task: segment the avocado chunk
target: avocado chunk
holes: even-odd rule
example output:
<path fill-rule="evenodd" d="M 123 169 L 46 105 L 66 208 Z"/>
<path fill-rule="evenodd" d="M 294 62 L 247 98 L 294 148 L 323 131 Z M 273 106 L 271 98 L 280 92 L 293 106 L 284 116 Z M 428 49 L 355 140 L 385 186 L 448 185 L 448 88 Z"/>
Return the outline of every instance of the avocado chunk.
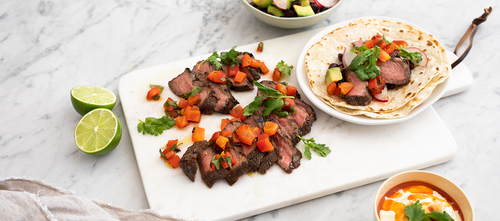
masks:
<path fill-rule="evenodd" d="M 284 15 L 283 11 L 276 7 L 272 5 L 269 5 L 267 8 L 268 13 L 270 13 L 275 16 L 279 17 L 283 17 Z"/>
<path fill-rule="evenodd" d="M 333 82 L 337 82 L 343 79 L 341 71 L 339 67 L 335 67 L 327 70 L 327 72 L 325 76 L 326 85 L 328 86 L 329 84 Z"/>
<path fill-rule="evenodd" d="M 273 0 L 253 0 L 253 4 L 254 3 L 258 6 L 262 8 L 266 8 L 273 3 Z"/>
<path fill-rule="evenodd" d="M 301 4 L 301 6 L 310 6 L 310 4 L 309 0 L 300 0 Z"/>
<path fill-rule="evenodd" d="M 293 5 L 296 12 L 298 16 L 299 17 L 303 17 L 310 16 L 315 14 L 311 6 L 303 6 Z"/>

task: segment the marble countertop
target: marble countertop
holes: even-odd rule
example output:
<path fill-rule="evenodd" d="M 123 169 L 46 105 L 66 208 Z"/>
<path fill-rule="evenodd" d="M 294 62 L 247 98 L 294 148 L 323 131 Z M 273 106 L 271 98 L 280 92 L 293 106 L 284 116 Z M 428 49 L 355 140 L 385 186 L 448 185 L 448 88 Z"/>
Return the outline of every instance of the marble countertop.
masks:
<path fill-rule="evenodd" d="M 495 67 L 500 60 L 500 45 L 495 43 L 500 36 L 499 2 L 494 0 L 476 1 L 409 1 L 345 1 L 331 17 L 311 27 L 289 30 L 272 27 L 256 19 L 237 0 L 175 1 L 93 1 L 31 0 L 21 1 L 9 0 L 0 2 L 0 96 L 2 107 L 0 111 L 0 177 L 32 177 L 74 191 L 78 195 L 99 199 L 114 205 L 136 210 L 149 208 L 142 184 L 128 130 L 124 124 L 122 141 L 112 153 L 98 157 L 87 155 L 77 149 L 73 140 L 73 129 L 81 116 L 74 111 L 69 96 L 71 88 L 81 85 L 94 85 L 106 87 L 118 95 L 118 80 L 131 71 L 227 49 L 237 45 L 244 45 L 323 27 L 345 20 L 365 16 L 387 16 L 406 20 L 424 28 L 438 38 L 447 50 L 452 51 L 473 20 L 483 13 L 483 9 L 492 6 L 494 10 L 486 22 L 480 25 L 474 39 L 474 45 L 468 56 L 463 62 L 472 73 L 475 82 L 467 91 L 439 100 L 433 106 L 455 139 L 458 153 L 448 162 L 424 169 L 442 175 L 453 181 L 467 193 L 475 209 L 477 220 L 494 220 L 500 207 L 498 187 L 500 183 L 500 141 L 497 137 L 500 132 L 500 85 L 500 77 Z M 373 220 L 372 204 L 375 193 L 383 181 L 380 181 L 251 217 L 245 220 L 303 220 L 312 218 L 316 220 Z M 122 107 L 119 100 L 113 111 L 125 123 Z"/>

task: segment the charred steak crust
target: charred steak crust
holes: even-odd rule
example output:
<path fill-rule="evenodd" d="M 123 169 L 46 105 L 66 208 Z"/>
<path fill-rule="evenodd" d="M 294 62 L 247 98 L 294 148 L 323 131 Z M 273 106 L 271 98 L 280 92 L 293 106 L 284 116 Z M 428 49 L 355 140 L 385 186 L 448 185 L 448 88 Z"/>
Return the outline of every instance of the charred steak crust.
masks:
<path fill-rule="evenodd" d="M 362 81 L 358 78 L 357 78 L 355 73 L 347 69 L 344 72 L 345 77 L 346 81 L 353 83 L 353 88 L 346 94 L 344 98 L 346 102 L 347 103 L 351 105 L 360 106 L 365 106 L 371 103 L 372 101 L 372 97 L 369 91 L 368 86 L 368 82 L 366 81 Z"/>
<path fill-rule="evenodd" d="M 265 152 L 263 157 L 260 163 L 259 167 L 257 171 L 261 174 L 266 174 L 267 170 L 273 166 L 275 162 L 276 162 L 281 159 L 281 157 L 276 148 L 274 150 L 267 152 Z M 274 145 L 273 141 L 270 142 Z"/>
<path fill-rule="evenodd" d="M 228 176 L 228 171 L 224 169 L 215 170 L 211 171 L 211 161 L 212 157 L 216 154 L 215 150 L 211 147 L 206 145 L 201 145 L 199 149 L 198 150 L 197 159 L 198 165 L 200 169 L 200 174 L 203 181 L 207 186 L 207 187 L 211 188 L 215 182 Z"/>
<path fill-rule="evenodd" d="M 205 72 L 195 72 L 193 85 L 198 86 L 203 85 L 209 87 L 214 93 L 214 95 L 217 99 L 216 103 L 214 107 L 214 112 L 225 114 L 228 114 L 230 110 L 231 110 L 239 103 L 229 91 L 229 86 L 224 84 L 218 84 L 210 81 L 207 77 L 209 73 Z"/>
<path fill-rule="evenodd" d="M 198 167 L 196 158 L 197 160 L 198 148 L 199 150 L 201 146 L 206 146 L 208 141 L 205 140 L 196 142 L 188 148 L 184 154 L 179 162 L 180 167 L 188 178 L 192 181 L 194 182 Z"/>
<path fill-rule="evenodd" d="M 243 80 L 243 82 L 239 83 L 238 83 L 234 81 L 234 77 L 228 77 L 227 79 L 228 81 L 226 82 L 230 85 L 230 89 L 234 91 L 241 92 L 246 91 L 250 91 L 254 89 L 254 86 L 253 81 L 248 78 L 248 77 Z M 229 69 L 228 65 L 224 64 L 222 66 L 223 73 L 224 71 L 227 75 L 229 73 Z"/>
<path fill-rule="evenodd" d="M 232 169 L 228 169 L 228 174 L 226 178 L 227 183 L 231 186 L 236 182 L 237 182 L 239 178 L 245 174 L 250 168 L 249 169 L 247 158 L 241 153 L 236 149 L 232 147 L 228 147 L 225 151 L 230 153 L 233 159 L 234 158 L 236 163 L 232 164 Z"/>

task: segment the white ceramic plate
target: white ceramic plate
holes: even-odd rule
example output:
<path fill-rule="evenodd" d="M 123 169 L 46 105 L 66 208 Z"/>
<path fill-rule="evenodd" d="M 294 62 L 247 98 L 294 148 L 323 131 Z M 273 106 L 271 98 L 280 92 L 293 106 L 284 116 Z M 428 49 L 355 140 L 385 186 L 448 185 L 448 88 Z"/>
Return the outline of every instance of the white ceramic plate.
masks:
<path fill-rule="evenodd" d="M 422 103 L 411 111 L 404 117 L 391 119 L 382 119 L 370 118 L 363 115 L 348 115 L 337 111 L 325 103 L 313 93 L 310 87 L 304 62 L 305 55 L 310 47 L 321 39 L 325 35 L 337 28 L 345 26 L 351 22 L 358 19 L 347 20 L 328 27 L 314 35 L 305 45 L 298 59 L 297 63 L 296 74 L 298 82 L 305 96 L 317 107 L 328 114 L 339 119 L 357 124 L 366 125 L 384 125 L 398 123 L 406 121 L 416 116 L 434 103 L 443 96 L 450 81 L 449 78 L 445 81 L 437 86 L 427 100 Z M 403 22 L 423 31 L 428 32 L 423 29 L 413 24 L 403 20 L 392 18 L 375 16 L 371 18 L 389 20 Z"/>

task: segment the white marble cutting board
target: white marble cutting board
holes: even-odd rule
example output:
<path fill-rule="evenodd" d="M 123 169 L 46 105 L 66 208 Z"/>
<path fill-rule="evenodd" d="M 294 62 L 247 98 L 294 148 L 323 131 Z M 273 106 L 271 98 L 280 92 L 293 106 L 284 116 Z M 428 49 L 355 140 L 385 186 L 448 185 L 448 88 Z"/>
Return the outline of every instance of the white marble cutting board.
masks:
<path fill-rule="evenodd" d="M 168 96 L 179 100 L 167 87 L 167 82 L 180 73 L 187 67 L 192 68 L 197 61 L 205 59 L 209 54 L 184 60 L 131 72 L 120 79 L 119 86 L 119 94 L 145 191 L 150 207 L 165 215 L 192 220 L 235 220 L 319 197 L 380 180 L 402 171 L 423 168 L 448 161 L 453 157 L 456 151 L 455 140 L 432 107 L 410 120 L 402 123 L 382 126 L 365 126 L 353 124 L 336 119 L 316 109 L 318 119 L 307 137 L 314 137 L 318 143 L 325 143 L 333 151 L 325 158 L 320 157 L 313 152 L 311 161 L 303 158 L 300 167 L 288 175 L 276 165 L 271 168 L 266 175 L 255 174 L 242 176 L 239 181 L 231 187 L 224 181 L 219 181 L 210 189 L 206 187 L 198 173 L 194 183 L 189 180 L 180 169 L 168 169 L 159 157 L 158 149 L 171 139 L 178 139 L 184 143 L 181 147 L 182 155 L 191 144 L 190 137 L 193 123 L 181 130 L 174 128 L 157 137 L 139 134 L 136 128 L 139 121 L 151 116 L 160 117 L 164 115 L 162 105 Z M 295 66 L 300 52 L 308 39 L 320 30 L 319 29 L 270 40 L 264 42 L 264 51 L 260 53 L 255 52 L 257 43 L 239 47 L 236 50 L 253 52 L 256 58 L 264 61 L 271 70 L 281 60 Z M 464 65 L 459 65 L 453 72 L 445 96 L 466 90 L 472 82 L 472 76 Z M 228 116 L 216 114 L 209 116 L 203 116 L 199 126 L 206 129 L 205 135 L 207 139 L 216 131 L 220 130 L 220 119 Z M 160 101 L 148 102 L 145 98 L 150 84 L 158 84 L 166 86 Z M 244 107 L 255 97 L 255 92 L 233 93 Z M 282 79 L 294 85 L 298 85 L 293 71 L 292 76 Z M 304 145 L 300 142 L 297 147 L 303 152 Z M 450 60 L 455 60 L 452 54 Z"/>

